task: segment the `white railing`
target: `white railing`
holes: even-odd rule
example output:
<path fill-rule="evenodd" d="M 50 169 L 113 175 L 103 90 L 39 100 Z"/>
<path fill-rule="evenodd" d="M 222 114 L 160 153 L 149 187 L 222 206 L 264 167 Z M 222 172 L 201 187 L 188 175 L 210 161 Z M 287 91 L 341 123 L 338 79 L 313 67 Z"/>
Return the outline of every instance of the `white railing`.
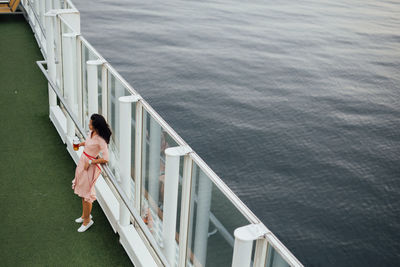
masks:
<path fill-rule="evenodd" d="M 110 159 L 108 166 L 102 166 L 103 174 L 112 193 L 119 202 L 119 214 L 118 223 L 119 227 L 132 226 L 143 240 L 143 244 L 153 257 L 156 264 L 163 266 L 264 266 L 268 267 L 285 266 L 303 266 L 292 254 L 262 223 L 212 170 L 136 91 L 118 73 L 89 43 L 80 33 L 80 22 L 79 13 L 70 1 L 46 0 L 22 0 L 25 14 L 34 32 L 47 64 L 47 71 L 41 61 L 39 65 L 49 81 L 49 107 L 60 107 L 67 122 L 66 139 L 72 139 L 76 134 L 82 138 L 86 137 L 90 115 L 94 113 L 100 113 L 106 118 L 111 127 L 113 134 L 109 146 Z M 141 262 L 132 258 L 136 265 L 141 266 Z"/>

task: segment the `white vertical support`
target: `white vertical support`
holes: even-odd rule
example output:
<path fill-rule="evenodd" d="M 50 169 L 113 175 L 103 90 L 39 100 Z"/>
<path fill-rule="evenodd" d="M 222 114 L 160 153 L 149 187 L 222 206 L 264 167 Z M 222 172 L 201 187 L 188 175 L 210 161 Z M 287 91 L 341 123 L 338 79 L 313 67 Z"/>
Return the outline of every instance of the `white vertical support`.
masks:
<path fill-rule="evenodd" d="M 107 89 L 108 91 L 108 71 L 105 64 L 103 64 L 102 69 L 102 109 L 102 114 L 104 118 L 108 118 L 108 103 L 107 99 L 108 95 Z"/>
<path fill-rule="evenodd" d="M 195 228 L 194 247 L 195 263 L 205 266 L 206 263 L 207 251 L 208 233 L 210 217 L 210 210 L 212 194 L 212 183 L 209 177 L 202 171 L 200 171 L 199 180 L 198 182 L 197 201 L 196 223 Z"/>
<path fill-rule="evenodd" d="M 257 224 L 252 224 L 240 227 L 235 229 L 234 233 L 235 239 L 233 256 L 232 263 L 232 267 L 250 267 L 252 250 L 253 245 L 253 241 L 261 237 L 266 236 L 264 235 L 270 231 L 261 223 Z"/>
<path fill-rule="evenodd" d="M 141 201 L 142 181 L 141 177 L 142 165 L 142 131 L 143 125 L 142 120 L 143 108 L 141 103 L 139 99 L 136 105 L 136 109 L 135 128 L 136 129 L 135 134 L 136 132 L 135 139 L 135 178 L 134 176 L 135 182 L 135 206 L 136 210 L 141 211 Z"/>
<path fill-rule="evenodd" d="M 267 254 L 267 247 L 268 243 L 266 239 L 258 239 L 256 242 L 256 248 L 254 258 L 254 267 L 265 267 L 266 258 Z"/>
<path fill-rule="evenodd" d="M 156 212 L 158 211 L 159 191 L 160 162 L 161 142 L 161 126 L 157 122 L 157 121 L 151 118 L 150 121 L 150 127 L 149 150 L 149 194 L 148 198 L 150 207 Z"/>
<path fill-rule="evenodd" d="M 64 96 L 70 108 L 75 112 L 75 98 L 76 84 L 75 75 L 74 60 L 76 56 L 75 50 L 76 44 L 76 34 L 69 33 L 67 34 L 63 34 L 62 39 L 63 37 L 63 56 L 64 92 Z M 71 139 L 75 134 L 75 127 L 74 123 L 71 118 L 67 115 L 67 134 Z"/>
<path fill-rule="evenodd" d="M 55 55 L 54 50 L 55 52 L 54 43 L 54 31 L 55 33 L 54 24 L 56 13 L 51 11 L 50 11 L 45 14 L 46 28 L 46 39 L 47 45 L 46 43 L 47 52 L 46 50 L 47 60 L 47 67 L 50 80 L 56 84 L 56 74 Z M 57 105 L 57 98 L 55 92 L 54 92 L 49 83 L 48 88 L 49 101 L 49 105 L 50 109 L 53 106 Z"/>
<path fill-rule="evenodd" d="M 235 239 L 234 252 L 233 254 L 232 267 L 250 267 L 251 261 L 251 254 L 252 250 L 253 240 L 248 241 L 244 241 L 240 239 L 236 238 Z"/>
<path fill-rule="evenodd" d="M 175 258 L 176 248 L 176 243 L 175 239 L 176 233 L 177 205 L 178 193 L 179 177 L 179 173 L 180 157 L 185 155 L 191 151 L 190 147 L 186 146 L 177 147 L 167 148 L 165 151 L 166 158 L 165 171 L 164 200 L 163 227 L 163 239 L 165 255 L 168 261 L 171 266 L 176 266 Z"/>
<path fill-rule="evenodd" d="M 120 177 L 120 187 L 124 190 L 127 197 L 130 198 L 131 192 L 130 188 L 131 174 L 130 167 L 131 169 L 131 142 L 132 138 L 131 131 L 131 121 L 132 111 L 131 107 L 133 103 L 137 102 L 140 97 L 132 95 L 130 96 L 125 96 L 119 97 L 119 117 L 120 121 L 119 126 L 120 157 L 119 163 Z M 120 225 L 125 226 L 130 225 L 130 213 L 128 209 L 125 205 L 121 199 L 120 208 L 120 216 L 119 221 Z"/>
<path fill-rule="evenodd" d="M 88 98 L 88 109 L 89 117 L 94 113 L 98 113 L 98 67 L 102 65 L 105 62 L 101 60 L 90 60 L 85 64 L 87 64 L 87 68 Z"/>
<path fill-rule="evenodd" d="M 193 162 L 188 153 L 184 158 L 184 162 L 182 182 L 181 210 L 180 222 L 179 245 L 179 257 L 178 266 L 186 266 L 186 258 L 188 242 L 188 231 L 190 228 L 189 222 L 190 220 L 189 216 L 191 205 L 191 198 L 192 190 L 192 168 Z"/>

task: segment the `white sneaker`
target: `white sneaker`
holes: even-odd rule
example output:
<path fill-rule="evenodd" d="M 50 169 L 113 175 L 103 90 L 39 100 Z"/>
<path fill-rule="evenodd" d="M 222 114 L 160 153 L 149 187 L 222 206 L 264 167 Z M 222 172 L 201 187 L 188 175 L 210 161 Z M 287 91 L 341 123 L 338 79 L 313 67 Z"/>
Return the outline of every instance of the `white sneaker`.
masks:
<path fill-rule="evenodd" d="M 94 221 L 93 220 L 89 220 L 91 221 L 86 226 L 82 224 L 80 228 L 78 228 L 77 232 L 78 230 L 78 232 L 82 232 L 86 231 L 89 227 L 93 225 Z"/>
<path fill-rule="evenodd" d="M 76 221 L 74 222 L 81 223 L 85 220 L 84 219 L 80 217 L 74 220 Z M 92 219 L 92 215 L 90 213 L 90 219 Z"/>

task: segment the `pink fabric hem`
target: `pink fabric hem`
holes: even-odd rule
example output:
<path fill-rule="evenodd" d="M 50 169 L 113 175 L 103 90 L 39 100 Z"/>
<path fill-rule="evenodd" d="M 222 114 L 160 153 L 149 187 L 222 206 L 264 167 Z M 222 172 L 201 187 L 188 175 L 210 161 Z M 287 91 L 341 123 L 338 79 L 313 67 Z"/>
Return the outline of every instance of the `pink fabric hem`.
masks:
<path fill-rule="evenodd" d="M 95 198 L 93 199 L 84 197 L 84 196 L 79 195 L 81 194 L 76 193 L 74 193 L 80 197 L 84 198 L 85 201 L 92 203 L 97 199 Z"/>
<path fill-rule="evenodd" d="M 77 191 L 74 187 L 73 189 L 75 194 L 82 198 L 84 198 L 85 201 L 92 203 L 97 199 L 95 196 L 91 196 L 88 198 L 80 193 L 81 192 L 77 192 Z"/>

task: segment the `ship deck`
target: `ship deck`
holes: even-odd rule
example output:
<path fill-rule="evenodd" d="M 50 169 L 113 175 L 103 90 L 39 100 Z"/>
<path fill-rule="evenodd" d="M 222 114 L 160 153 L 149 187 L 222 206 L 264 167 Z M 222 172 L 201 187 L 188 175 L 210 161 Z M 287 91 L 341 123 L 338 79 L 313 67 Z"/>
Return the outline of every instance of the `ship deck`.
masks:
<path fill-rule="evenodd" d="M 81 266 L 128 266 L 132 264 L 124 249 L 119 243 L 119 237 L 113 231 L 105 215 L 96 200 L 93 205 L 92 213 L 95 224 L 83 234 L 76 231 L 79 225 L 73 220 L 81 215 L 81 199 L 73 193 L 71 182 L 74 177 L 75 164 L 49 118 L 48 94 L 47 81 L 34 61 L 43 59 L 30 27 L 22 15 L 1 15 L 0 20 L 0 85 L 1 147 L 0 151 L 1 183 L 1 215 L 0 234 L 2 241 L 0 256 L 3 266 L 58 266 L 62 265 Z"/>

